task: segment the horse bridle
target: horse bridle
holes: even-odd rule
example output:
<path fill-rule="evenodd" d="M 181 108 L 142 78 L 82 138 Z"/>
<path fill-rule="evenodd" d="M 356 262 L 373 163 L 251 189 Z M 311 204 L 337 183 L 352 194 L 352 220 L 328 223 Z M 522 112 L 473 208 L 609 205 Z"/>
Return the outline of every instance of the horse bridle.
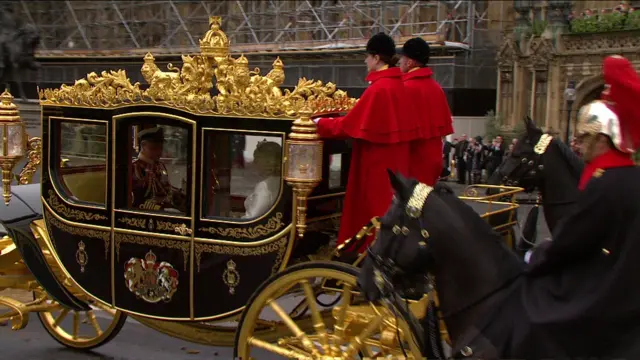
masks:
<path fill-rule="evenodd" d="M 518 186 L 520 182 L 517 180 L 510 180 L 513 179 L 526 179 L 531 178 L 536 184 L 544 171 L 544 165 L 542 162 L 542 156 L 546 151 L 554 137 L 548 134 L 543 134 L 534 147 L 534 154 L 532 158 L 523 157 L 518 165 L 513 168 L 506 174 L 502 172 L 501 167 L 497 170 L 506 186 Z"/>
<path fill-rule="evenodd" d="M 374 283 L 382 295 L 382 299 L 391 304 L 393 308 L 398 309 L 400 314 L 396 313 L 396 317 L 400 316 L 408 323 L 413 324 L 414 328 L 421 327 L 418 320 L 413 316 L 405 298 L 404 305 L 402 300 L 394 290 L 393 279 L 405 274 L 405 271 L 395 264 L 394 259 L 401 246 L 396 246 L 395 254 L 389 254 L 389 248 L 391 244 L 396 243 L 394 239 L 401 236 L 407 237 L 411 232 L 407 227 L 396 224 L 392 225 L 382 223 L 380 227 L 391 228 L 393 236 L 386 244 L 379 254 L 374 254 L 369 247 L 366 254 L 373 260 Z M 432 187 L 419 182 L 414 188 L 412 194 L 405 207 L 405 212 L 411 219 L 420 221 L 420 232 L 423 239 L 417 244 L 421 247 L 427 247 L 426 241 L 430 235 L 423 225 L 421 217 L 424 205 L 429 194 L 433 191 Z M 434 315 L 428 318 L 431 349 L 441 349 L 438 345 L 440 339 L 439 334 L 433 334 L 438 327 L 438 319 Z M 425 343 L 424 334 L 416 334 L 419 345 L 424 348 Z M 432 310 L 432 315 L 436 305 L 433 296 L 429 295 L 429 306 Z M 438 350 L 433 350 L 436 359 L 444 359 L 444 355 Z M 428 292 L 430 295 L 433 289 L 432 280 L 428 278 Z M 405 351 L 401 344 L 403 352 L 406 358 Z"/>

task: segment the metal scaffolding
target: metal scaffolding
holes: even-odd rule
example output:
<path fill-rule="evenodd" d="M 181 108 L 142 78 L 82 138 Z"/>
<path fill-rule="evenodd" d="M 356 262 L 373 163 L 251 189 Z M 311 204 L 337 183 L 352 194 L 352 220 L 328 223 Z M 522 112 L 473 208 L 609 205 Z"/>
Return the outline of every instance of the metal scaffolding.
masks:
<path fill-rule="evenodd" d="M 144 83 L 139 71 L 139 64 L 119 59 L 125 56 L 142 57 L 148 51 L 158 54 L 173 55 L 198 51 L 198 39 L 208 31 L 208 16 L 218 15 L 222 17 L 222 28 L 231 40 L 233 52 L 258 55 L 250 59 L 252 66 L 271 67 L 271 57 L 258 54 L 272 51 L 300 53 L 299 50 L 328 51 L 339 48 L 363 48 L 371 35 L 381 31 L 391 34 L 399 45 L 413 36 L 420 36 L 447 49 L 458 49 L 437 52 L 445 57 L 434 56 L 430 62 L 437 81 L 445 88 L 496 88 L 495 57 L 512 4 L 504 1 L 475 0 L 471 1 L 392 1 L 303 0 L 289 1 L 274 0 L 200 1 L 169 0 L 163 1 L 38 1 L 21 1 L 0 1 L 5 11 L 13 11 L 19 20 L 37 26 L 41 35 L 40 57 L 52 59 L 37 73 L 29 74 L 27 80 L 43 86 L 57 86 L 61 83 L 71 83 L 93 71 L 124 68 L 132 80 Z M 342 87 L 353 89 L 366 89 L 364 68 L 360 59 L 313 56 L 306 58 L 297 55 L 287 60 L 285 86 L 295 86 L 299 77 L 305 77 L 337 82 Z M 77 63 L 72 66 L 54 59 L 65 59 L 71 57 L 103 58 L 100 63 Z M 114 60 L 105 62 L 105 55 Z"/>
<path fill-rule="evenodd" d="M 424 36 L 429 38 L 473 45 L 476 30 L 487 28 L 488 1 L 392 1 L 305 0 L 287 1 L 274 0 L 262 1 L 249 0 L 225 1 L 184 1 L 178 0 L 156 1 L 149 0 L 141 1 L 37 1 L 3 1 L 6 7 L 11 8 L 19 17 L 41 29 L 43 51 L 70 50 L 80 49 L 106 51 L 158 48 L 172 49 L 197 48 L 197 41 L 208 29 L 208 18 L 212 15 L 223 16 L 223 28 L 234 45 L 253 47 L 257 50 L 279 48 L 283 49 L 314 48 L 325 46 L 359 46 L 374 33 L 383 31 L 395 37 Z"/>

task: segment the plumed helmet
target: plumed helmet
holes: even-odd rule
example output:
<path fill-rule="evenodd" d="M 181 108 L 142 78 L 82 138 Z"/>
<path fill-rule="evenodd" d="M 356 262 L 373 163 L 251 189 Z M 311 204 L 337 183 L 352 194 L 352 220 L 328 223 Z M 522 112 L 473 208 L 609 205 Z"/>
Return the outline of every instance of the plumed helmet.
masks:
<path fill-rule="evenodd" d="M 425 65 L 429 63 L 428 62 L 430 57 L 430 47 L 428 43 L 423 39 L 418 37 L 407 40 L 398 54 L 403 55 L 420 63 Z"/>
<path fill-rule="evenodd" d="M 626 153 L 633 153 L 640 146 L 640 107 L 637 102 L 640 97 L 640 78 L 629 61 L 623 57 L 615 55 L 606 58 L 603 63 L 603 75 L 608 90 L 603 95 L 603 100 L 596 100 L 582 107 L 579 112 L 578 117 L 577 132 L 579 136 L 603 134 L 609 137 L 616 148 L 620 151 Z"/>
<path fill-rule="evenodd" d="M 384 55 L 392 57 L 396 54 L 395 47 L 395 43 L 393 39 L 388 35 L 382 32 L 381 32 L 371 37 L 367 44 L 366 48 L 366 52 L 373 55 Z"/>

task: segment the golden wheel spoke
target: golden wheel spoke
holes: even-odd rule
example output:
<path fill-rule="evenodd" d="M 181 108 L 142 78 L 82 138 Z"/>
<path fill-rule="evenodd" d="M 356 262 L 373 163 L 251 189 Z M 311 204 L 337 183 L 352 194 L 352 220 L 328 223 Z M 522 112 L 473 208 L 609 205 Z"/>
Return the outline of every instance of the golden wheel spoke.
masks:
<path fill-rule="evenodd" d="M 80 320 L 80 315 L 78 312 L 74 312 L 73 315 L 73 329 L 72 336 L 74 340 L 77 340 L 78 339 Z"/>
<path fill-rule="evenodd" d="M 352 340 L 345 354 L 347 358 L 355 356 L 364 344 L 364 340 L 370 337 L 380 326 L 382 324 L 383 318 L 382 316 L 377 316 L 361 333 Z"/>
<path fill-rule="evenodd" d="M 343 291 L 343 296 L 336 324 L 334 326 L 335 332 L 335 336 L 339 339 L 344 339 L 345 335 L 346 326 L 345 325 L 346 316 L 348 307 L 350 306 L 352 294 L 352 286 L 345 283 Z"/>
<path fill-rule="evenodd" d="M 292 318 L 288 316 L 287 312 L 278 305 L 275 300 L 269 301 L 269 305 L 273 310 L 282 320 L 285 324 L 300 341 L 306 350 L 311 352 L 315 356 L 320 356 L 319 351 L 306 335 L 297 325 Z"/>
<path fill-rule="evenodd" d="M 96 332 L 97 336 L 101 336 L 103 332 L 97 320 L 93 311 L 89 311 L 88 313 L 87 311 L 87 318 L 88 320 L 91 324 Z"/>
<path fill-rule="evenodd" d="M 308 281 L 304 280 L 301 283 L 303 288 L 308 306 L 311 312 L 313 322 L 313 326 L 316 332 L 319 336 L 322 347 L 324 351 L 324 354 L 328 354 L 332 353 L 328 342 L 326 328 L 321 315 L 318 310 L 315 294 L 311 286 Z"/>
<path fill-rule="evenodd" d="M 251 337 L 247 342 L 251 345 L 285 357 L 290 358 L 302 360 L 312 360 L 313 358 L 307 355 L 301 353 L 297 351 L 290 349 L 286 349 L 279 346 Z"/>
<path fill-rule="evenodd" d="M 68 309 L 63 309 L 52 325 L 54 327 L 58 327 L 63 320 L 65 319 L 68 314 L 70 310 Z"/>

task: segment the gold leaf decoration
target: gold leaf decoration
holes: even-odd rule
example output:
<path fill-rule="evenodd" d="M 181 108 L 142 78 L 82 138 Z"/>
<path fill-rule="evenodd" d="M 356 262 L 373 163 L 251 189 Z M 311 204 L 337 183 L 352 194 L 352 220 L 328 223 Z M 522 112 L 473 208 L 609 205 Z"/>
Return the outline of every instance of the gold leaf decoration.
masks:
<path fill-rule="evenodd" d="M 221 237 L 230 237 L 238 239 L 253 239 L 271 234 L 277 231 L 285 225 L 282 221 L 283 213 L 279 212 L 268 220 L 266 224 L 262 224 L 252 227 L 218 228 L 220 227 L 203 227 L 198 230 L 207 232 Z"/>
<path fill-rule="evenodd" d="M 119 233 L 114 233 L 116 258 L 119 262 L 120 256 L 120 247 L 122 243 L 127 243 L 143 245 L 182 250 L 184 257 L 184 272 L 187 268 L 190 250 L 190 241 L 178 241 L 160 238 L 127 234 Z"/>
<path fill-rule="evenodd" d="M 118 223 L 119 222 L 126 224 L 130 226 L 139 228 L 146 229 L 146 219 L 140 218 L 123 217 L 118 219 Z"/>
<path fill-rule="evenodd" d="M 244 247 L 232 245 L 224 245 L 201 243 L 195 243 L 194 247 L 195 253 L 195 259 L 197 267 L 197 271 L 200 272 L 200 264 L 203 253 L 211 253 L 224 255 L 241 256 L 257 256 L 277 252 L 276 259 L 272 267 L 272 274 L 278 271 L 286 251 L 289 238 L 289 233 L 281 238 L 268 244 L 255 247 Z"/>
<path fill-rule="evenodd" d="M 144 57 L 141 72 L 149 87 L 143 91 L 138 83 L 132 84 L 124 70 L 88 74 L 86 79 L 77 80 L 74 85 L 63 85 L 58 89 L 38 89 L 41 105 L 75 105 L 106 108 L 112 108 L 132 104 L 161 104 L 200 114 L 297 118 L 302 109 L 309 109 L 315 114 L 345 112 L 352 108 L 357 100 L 349 97 L 346 92 L 337 89 L 335 84 L 301 78 L 293 91 L 279 89 L 285 80 L 284 65 L 278 56 L 267 74 L 261 75 L 259 69 L 250 70 L 247 59 L 242 55 L 236 58 L 229 55 L 230 42 L 220 27 L 221 17 L 210 17 L 210 29 L 200 41 L 200 55 L 182 55 L 183 64 L 181 68 L 169 64 L 164 72 L 155 63 L 155 58 L 149 53 Z M 210 95 L 214 80 L 218 93 L 215 97 Z"/>
<path fill-rule="evenodd" d="M 73 236 L 78 236 L 84 238 L 93 238 L 102 240 L 104 242 L 105 252 L 105 259 L 108 259 L 109 248 L 110 244 L 111 235 L 109 231 L 105 231 L 76 226 L 71 226 L 64 223 L 55 218 L 55 217 L 47 212 L 45 212 L 46 216 L 45 217 L 47 224 L 47 228 L 56 228 L 63 232 L 64 232 Z"/>
<path fill-rule="evenodd" d="M 48 192 L 48 198 L 49 206 L 58 213 L 64 215 L 65 217 L 77 220 L 84 221 L 106 220 L 107 218 L 102 215 L 69 208 L 66 205 L 62 204 L 53 190 L 49 189 Z"/>
<path fill-rule="evenodd" d="M 30 184 L 41 162 L 42 158 L 42 139 L 38 137 L 33 137 L 28 140 L 27 147 L 28 151 L 27 156 L 28 161 L 21 171 L 19 175 L 19 183 L 22 185 Z"/>

